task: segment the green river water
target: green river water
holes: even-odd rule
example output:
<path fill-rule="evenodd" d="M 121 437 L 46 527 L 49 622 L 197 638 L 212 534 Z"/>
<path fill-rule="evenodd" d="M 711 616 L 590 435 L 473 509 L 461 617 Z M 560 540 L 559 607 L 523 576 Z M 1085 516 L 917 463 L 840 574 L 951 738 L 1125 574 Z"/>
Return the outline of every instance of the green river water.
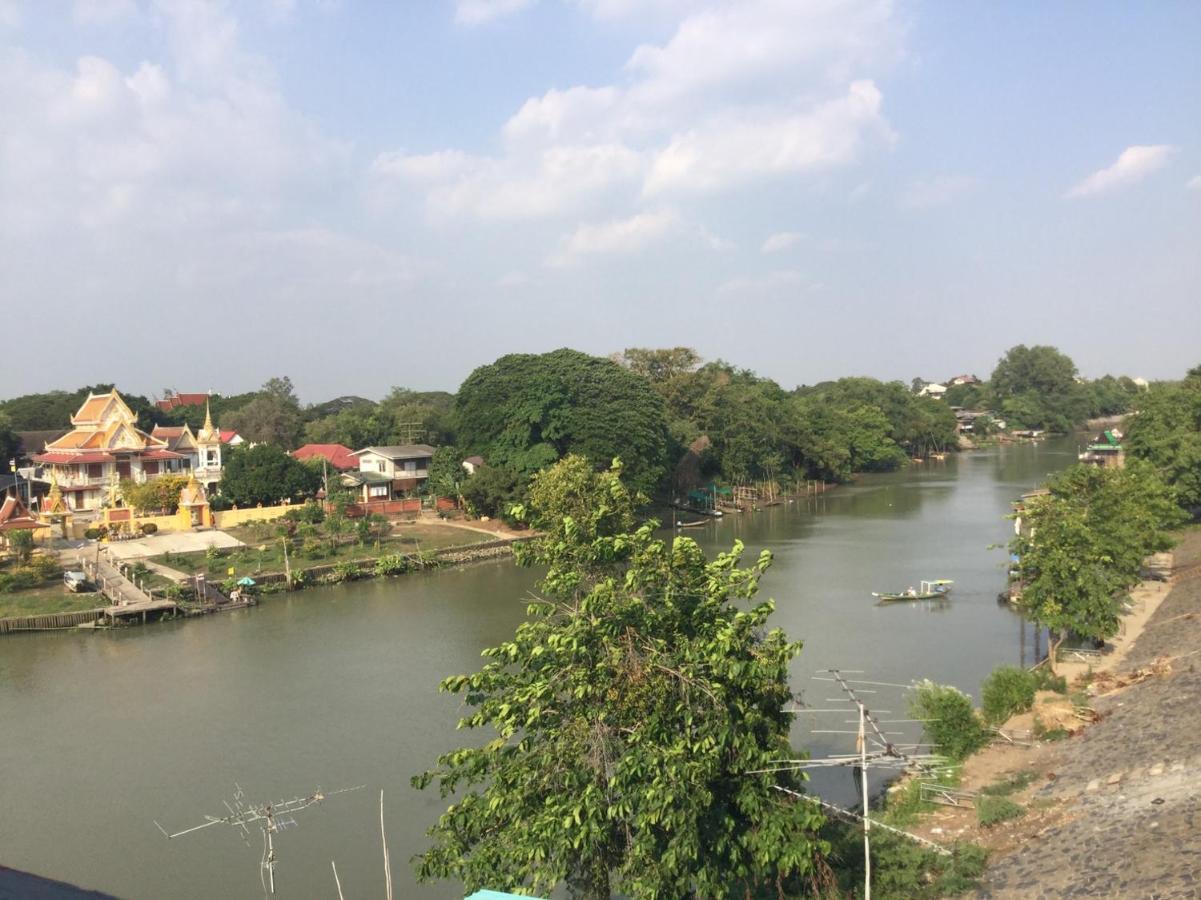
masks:
<path fill-rule="evenodd" d="M 408 779 L 465 737 L 454 732 L 458 702 L 435 691 L 441 676 L 477 669 L 480 649 L 508 638 L 520 620 L 535 576 L 506 561 L 268 598 L 258 609 L 111 633 L 50 633 L 0 638 L 0 863 L 130 898 L 260 897 L 259 865 L 263 839 L 219 825 L 168 843 L 154 826 L 155 819 L 173 832 L 225 811 L 238 783 L 248 801 L 273 800 L 360 784 L 367 786 L 296 815 L 298 824 L 276 838 L 278 897 L 336 897 L 330 861 L 335 859 L 346 897 L 384 896 L 377 799 L 383 788 L 396 897 L 462 897 L 457 884 L 416 885 L 408 859 L 423 846 L 423 831 L 444 806 L 434 790 L 414 792 Z M 806 644 L 793 669 L 793 688 L 811 706 L 828 707 L 837 690 L 811 676 L 831 666 L 864 671 L 858 678 L 904 684 L 923 677 L 955 684 L 974 695 L 991 668 L 1032 655 L 1032 630 L 995 598 L 1005 584 L 1005 543 L 1012 527 L 1004 518 L 1013 499 L 1074 460 L 1073 438 L 975 452 L 889 474 L 865 476 L 852 486 L 686 531 L 712 552 L 743 539 L 750 559 L 764 546 L 776 555 L 761 592 L 777 601 L 776 624 Z M 811 734 L 813 728 L 850 729 L 841 716 L 799 715 L 794 740 L 817 755 L 853 750 L 853 735 Z M 900 589 L 932 577 L 955 579 L 954 597 L 946 603 L 876 605 L 870 592 Z M 814 779 L 813 788 L 832 799 L 852 801 L 851 774 L 840 770 Z M 904 718 L 902 692 L 883 687 L 870 703 Z"/>

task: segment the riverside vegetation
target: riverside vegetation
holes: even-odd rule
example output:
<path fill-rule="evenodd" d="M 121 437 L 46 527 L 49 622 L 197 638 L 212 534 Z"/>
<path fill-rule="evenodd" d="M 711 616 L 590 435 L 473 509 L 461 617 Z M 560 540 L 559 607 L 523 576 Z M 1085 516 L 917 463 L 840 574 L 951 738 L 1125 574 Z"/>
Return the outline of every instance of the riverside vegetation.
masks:
<path fill-rule="evenodd" d="M 563 348 L 546 354 L 511 354 L 474 370 L 455 393 L 395 388 L 379 402 L 351 395 L 302 407 L 289 377 L 271 378 L 257 392 L 209 397 L 213 419 L 256 445 L 229 451 L 220 493 L 210 500 L 216 508 L 310 498 L 326 482 L 320 465 L 301 465 L 285 453 L 303 443 L 341 443 L 353 448 L 423 440 L 440 448 L 431 467 L 428 491 L 462 497 L 478 515 L 506 516 L 537 471 L 569 454 L 583 455 L 599 468 L 621 456 L 630 485 L 661 500 L 713 479 L 731 484 L 773 481 L 784 489 L 810 478 L 843 483 L 856 473 L 894 469 L 911 457 L 956 448 L 957 432 L 950 405 L 992 410 L 1012 427 L 1066 430 L 1093 416 L 1126 412 L 1142 394 L 1131 378 L 1111 376 L 1080 382 L 1073 360 L 1052 347 L 1018 345 L 1001 357 L 988 381 L 951 386 L 943 402 L 918 395 L 921 378 L 911 385 L 856 376 L 792 389 L 721 360 L 706 362 L 691 348 L 631 348 L 605 359 Z M 88 392 L 112 387 L 97 384 L 77 390 L 26 395 L 0 402 L 0 458 L 10 458 L 18 444 L 14 431 L 62 428 Z M 124 394 L 141 426 L 202 424 L 204 406 L 160 410 L 144 396 Z M 174 502 L 166 489 L 126 485 L 138 509 L 169 511 Z M 482 455 L 487 463 L 468 478 L 459 463 L 469 455 Z M 977 434 L 991 427 L 982 418 Z"/>

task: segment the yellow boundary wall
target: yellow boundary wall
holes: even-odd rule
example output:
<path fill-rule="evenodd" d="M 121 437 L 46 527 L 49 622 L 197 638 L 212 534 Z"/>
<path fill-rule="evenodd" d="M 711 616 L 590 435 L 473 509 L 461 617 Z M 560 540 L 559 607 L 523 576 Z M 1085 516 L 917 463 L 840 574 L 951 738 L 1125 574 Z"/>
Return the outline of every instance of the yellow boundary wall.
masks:
<path fill-rule="evenodd" d="M 232 509 L 213 513 L 214 527 L 221 529 L 232 527 L 254 521 L 268 521 L 281 517 L 290 510 L 296 508 L 296 504 L 267 507 L 258 507 L 242 509 Z"/>

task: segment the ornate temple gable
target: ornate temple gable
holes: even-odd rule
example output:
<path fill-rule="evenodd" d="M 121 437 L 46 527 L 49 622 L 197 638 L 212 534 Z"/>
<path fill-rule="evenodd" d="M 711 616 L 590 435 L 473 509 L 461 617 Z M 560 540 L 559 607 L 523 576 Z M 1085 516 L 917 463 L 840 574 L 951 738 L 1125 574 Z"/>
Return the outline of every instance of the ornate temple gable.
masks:
<path fill-rule="evenodd" d="M 147 448 L 148 442 L 144 434 L 124 423 L 118 423 L 107 432 L 105 444 L 105 450 L 117 450 L 140 451 Z M 154 441 L 155 444 L 165 446 L 165 442 Z"/>
<path fill-rule="evenodd" d="M 46 445 L 46 451 L 138 451 L 167 448 L 166 441 L 143 432 L 136 427 L 136 417 L 115 390 L 106 394 L 89 396 L 71 420 L 75 428 L 57 440 Z"/>
<path fill-rule="evenodd" d="M 105 427 L 116 421 L 120 421 L 133 425 L 136 421 L 136 416 L 123 400 L 115 389 L 105 394 L 90 394 L 75 415 L 70 419 L 74 426 L 94 426 Z"/>

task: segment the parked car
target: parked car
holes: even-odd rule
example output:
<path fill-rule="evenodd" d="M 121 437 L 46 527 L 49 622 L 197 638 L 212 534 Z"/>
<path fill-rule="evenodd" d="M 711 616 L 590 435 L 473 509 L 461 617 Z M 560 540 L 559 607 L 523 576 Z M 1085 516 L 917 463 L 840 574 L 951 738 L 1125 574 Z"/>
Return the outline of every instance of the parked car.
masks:
<path fill-rule="evenodd" d="M 66 570 L 63 576 L 64 583 L 68 590 L 75 592 L 84 592 L 94 590 L 93 586 L 89 582 L 85 573 L 77 570 Z"/>

